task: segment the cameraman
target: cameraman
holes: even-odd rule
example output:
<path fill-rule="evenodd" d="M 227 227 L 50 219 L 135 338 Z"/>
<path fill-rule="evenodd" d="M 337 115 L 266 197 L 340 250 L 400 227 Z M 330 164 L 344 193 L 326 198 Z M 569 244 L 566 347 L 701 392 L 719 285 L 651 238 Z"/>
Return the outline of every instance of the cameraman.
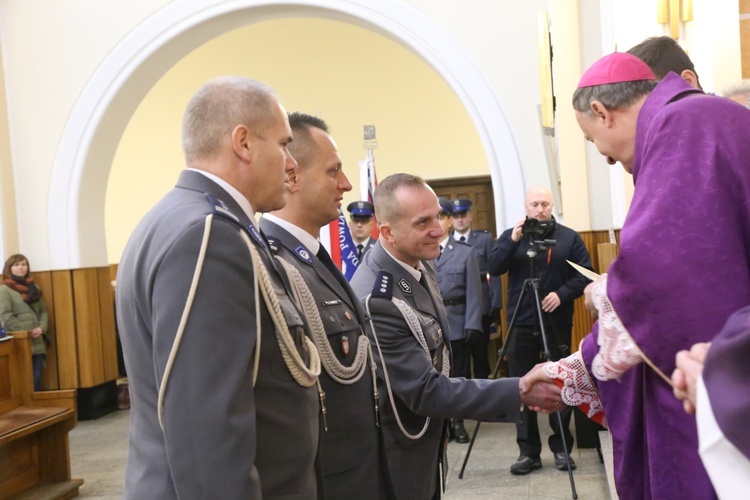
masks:
<path fill-rule="evenodd" d="M 519 221 L 514 227 L 504 231 L 492 249 L 488 263 L 490 274 L 494 275 L 508 272 L 508 300 L 507 315 L 509 324 L 516 308 L 519 308 L 508 348 L 509 376 L 522 376 L 539 362 L 544 361 L 543 344 L 539 329 L 533 289 L 530 285 L 524 293 L 523 302 L 518 302 L 526 279 L 538 277 L 540 281 L 540 297 L 549 349 L 553 360 L 569 354 L 575 298 L 580 297 L 589 281 L 569 265 L 567 259 L 591 270 L 590 256 L 580 236 L 574 231 L 560 224 L 552 217 L 553 203 L 551 192 L 547 188 L 535 187 L 528 191 L 525 201 L 526 214 L 530 218 Z M 523 475 L 541 467 L 541 446 L 536 413 L 524 408 L 521 421 L 517 426 L 517 441 L 521 454 L 510 470 L 512 474 Z M 549 439 L 549 446 L 554 456 L 556 468 L 567 471 L 566 457 L 556 414 L 551 414 L 549 421 L 554 433 Z M 561 413 L 567 450 L 571 450 L 574 438 L 568 429 L 573 408 L 566 407 Z M 537 276 L 531 276 L 529 250 L 532 245 L 538 251 L 533 261 Z M 555 239 L 555 244 L 542 245 L 535 243 Z M 575 462 L 570 458 L 571 469 L 575 469 Z"/>

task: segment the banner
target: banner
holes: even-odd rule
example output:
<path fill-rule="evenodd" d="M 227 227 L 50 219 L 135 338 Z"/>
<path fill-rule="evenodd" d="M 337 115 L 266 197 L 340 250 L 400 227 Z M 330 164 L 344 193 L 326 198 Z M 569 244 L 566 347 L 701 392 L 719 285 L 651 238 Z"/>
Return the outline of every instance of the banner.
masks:
<path fill-rule="evenodd" d="M 340 209 L 338 219 L 321 228 L 320 236 L 319 238 L 321 242 L 328 251 L 333 261 L 342 271 L 348 282 L 352 278 L 359 264 L 356 247 L 353 242 L 351 233 L 346 219 Z"/>

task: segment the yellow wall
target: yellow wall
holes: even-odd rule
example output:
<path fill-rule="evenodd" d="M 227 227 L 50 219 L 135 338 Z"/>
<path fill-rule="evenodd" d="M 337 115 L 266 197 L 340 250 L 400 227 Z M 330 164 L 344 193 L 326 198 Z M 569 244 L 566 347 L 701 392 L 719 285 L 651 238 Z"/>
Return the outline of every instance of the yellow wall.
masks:
<path fill-rule="evenodd" d="M 220 36 L 191 53 L 165 74 L 149 93 L 132 118 L 121 140 L 112 167 L 106 201 L 106 226 L 109 263 L 118 262 L 127 239 L 141 217 L 174 183 L 180 170 L 184 167 L 179 140 L 181 116 L 188 99 L 204 81 L 222 74 L 241 74 L 264 82 L 274 87 L 287 110 L 318 114 L 328 122 L 342 155 L 345 170 L 355 188 L 345 197 L 344 204 L 359 199 L 358 161 L 364 158 L 362 126 L 369 123 L 377 126 L 378 149 L 374 152 L 377 172 L 380 179 L 392 173 L 407 171 L 431 178 L 477 175 L 489 175 L 488 163 L 475 128 L 466 111 L 448 85 L 424 62 L 397 44 L 373 32 L 335 21 L 308 19 L 285 19 L 251 25 Z"/>

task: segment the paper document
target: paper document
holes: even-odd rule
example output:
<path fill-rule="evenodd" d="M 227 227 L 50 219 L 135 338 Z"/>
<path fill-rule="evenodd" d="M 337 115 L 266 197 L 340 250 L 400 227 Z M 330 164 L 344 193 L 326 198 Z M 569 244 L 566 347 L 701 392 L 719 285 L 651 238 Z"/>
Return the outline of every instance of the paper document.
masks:
<path fill-rule="evenodd" d="M 592 271 L 570 261 L 566 260 L 572 267 L 584 276 L 592 281 L 594 281 L 600 277 L 600 275 Z"/>

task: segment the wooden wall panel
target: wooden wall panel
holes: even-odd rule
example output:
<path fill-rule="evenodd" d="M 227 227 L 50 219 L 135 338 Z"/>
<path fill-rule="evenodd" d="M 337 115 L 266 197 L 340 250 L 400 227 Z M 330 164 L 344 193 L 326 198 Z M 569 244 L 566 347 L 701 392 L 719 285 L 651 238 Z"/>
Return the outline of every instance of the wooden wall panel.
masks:
<path fill-rule="evenodd" d="M 79 387 L 77 338 L 76 337 L 76 324 L 75 301 L 73 293 L 72 273 L 68 270 L 51 271 L 52 281 L 52 300 L 48 301 L 47 306 L 52 302 L 55 312 L 55 323 L 59 389 L 75 389 Z"/>
<path fill-rule="evenodd" d="M 78 369 L 79 375 L 79 388 L 90 388 L 105 382 L 102 348 L 101 321 L 99 303 L 99 292 L 98 288 L 99 280 L 97 268 L 87 268 L 72 270 L 74 296 L 75 300 L 76 335 L 79 359 Z"/>
<path fill-rule="evenodd" d="M 740 34 L 741 56 L 741 63 L 742 77 L 743 79 L 750 78 L 750 19 L 742 19 L 740 22 Z"/>
<path fill-rule="evenodd" d="M 98 279 L 100 329 L 102 340 L 102 358 L 105 381 L 116 380 L 119 374 L 118 365 L 116 339 L 116 332 L 114 310 L 114 301 L 113 288 L 111 284 L 110 271 L 108 267 L 102 267 L 97 269 Z"/>
<path fill-rule="evenodd" d="M 59 389 L 58 364 L 56 333 L 55 316 L 54 291 L 51 271 L 33 273 L 34 280 L 43 293 L 42 299 L 47 307 L 48 315 L 48 330 L 47 334 L 50 341 L 50 345 L 47 350 L 45 366 L 42 376 L 42 386 L 43 390 L 52 390 Z"/>

